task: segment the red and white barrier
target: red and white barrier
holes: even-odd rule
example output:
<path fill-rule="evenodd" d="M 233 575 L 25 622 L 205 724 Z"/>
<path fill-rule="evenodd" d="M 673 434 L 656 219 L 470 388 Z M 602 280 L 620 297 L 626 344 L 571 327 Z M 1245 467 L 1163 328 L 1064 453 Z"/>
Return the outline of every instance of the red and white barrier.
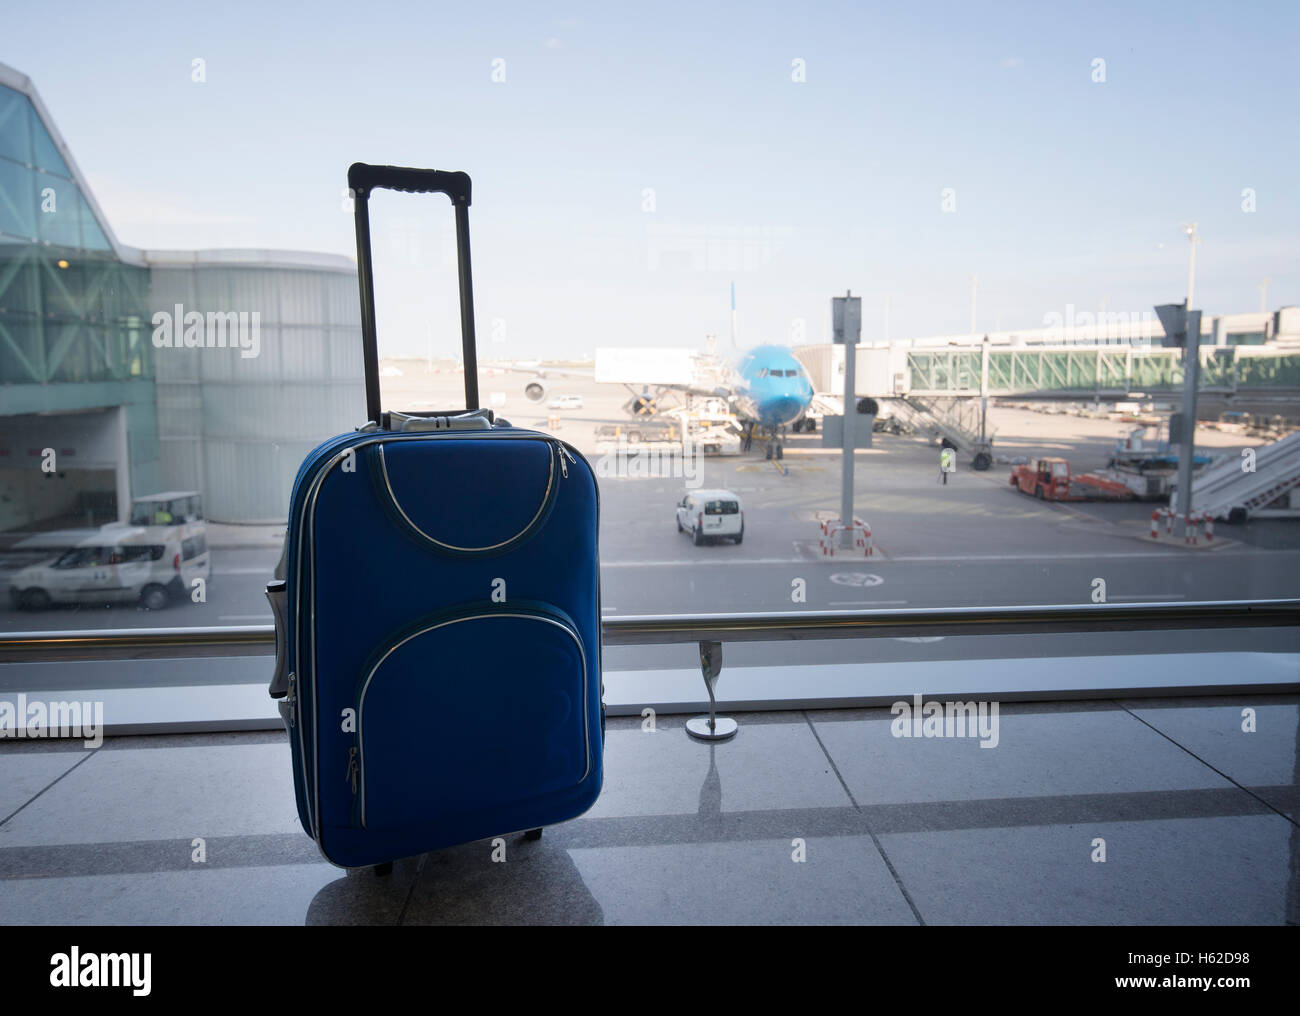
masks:
<path fill-rule="evenodd" d="M 871 557 L 873 553 L 871 528 L 864 520 L 855 517 L 849 525 L 845 525 L 839 519 L 823 520 L 821 524 L 822 534 L 820 541 L 822 556 L 834 556 L 838 553 L 861 554 L 866 557 Z M 842 546 L 840 536 L 846 530 L 851 530 L 853 534 L 850 547 Z"/>
<path fill-rule="evenodd" d="M 1187 518 L 1184 530 L 1184 546 L 1199 546 L 1203 534 L 1206 543 L 1211 543 L 1214 539 L 1214 518 L 1207 512 L 1198 512 Z M 1165 520 L 1165 534 L 1172 537 L 1175 522 L 1180 518 L 1174 510 L 1167 508 L 1158 508 L 1152 511 L 1150 538 L 1159 539 L 1160 518 Z"/>

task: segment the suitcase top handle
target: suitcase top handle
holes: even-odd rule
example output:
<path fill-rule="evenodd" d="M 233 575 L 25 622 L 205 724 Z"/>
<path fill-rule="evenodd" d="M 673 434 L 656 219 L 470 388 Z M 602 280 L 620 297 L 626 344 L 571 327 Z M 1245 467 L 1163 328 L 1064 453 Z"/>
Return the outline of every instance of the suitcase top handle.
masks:
<path fill-rule="evenodd" d="M 354 201 L 365 383 L 368 420 L 382 427 L 385 421 L 381 406 L 378 349 L 368 204 L 371 190 L 378 188 L 415 193 L 444 193 L 451 199 L 455 215 L 463 364 L 467 411 L 479 409 L 479 401 L 468 220 L 468 208 L 471 202 L 471 180 L 466 172 L 373 165 L 355 162 L 348 169 L 348 182 Z"/>
<path fill-rule="evenodd" d="M 366 196 L 373 189 L 388 189 L 412 193 L 444 193 L 456 204 L 470 205 L 471 201 L 471 181 L 469 175 L 460 171 L 450 172 L 437 170 L 373 165 L 362 163 L 354 163 L 348 169 L 348 186 L 359 196 Z"/>

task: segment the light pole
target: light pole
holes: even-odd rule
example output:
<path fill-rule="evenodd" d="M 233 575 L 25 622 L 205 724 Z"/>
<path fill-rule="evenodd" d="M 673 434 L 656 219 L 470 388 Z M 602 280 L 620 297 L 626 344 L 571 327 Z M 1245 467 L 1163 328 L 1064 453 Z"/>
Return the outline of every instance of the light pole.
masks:
<path fill-rule="evenodd" d="M 1197 232 L 1197 223 L 1193 222 L 1182 225 L 1183 230 L 1189 238 L 1189 263 L 1187 293 L 1187 306 L 1189 310 L 1194 306 L 1195 261 L 1196 247 L 1200 241 Z"/>
<path fill-rule="evenodd" d="M 861 330 L 861 297 L 853 298 L 850 291 L 846 291 L 846 297 L 832 298 L 833 341 L 844 345 L 845 368 L 842 428 L 842 464 L 841 520 L 840 546 L 851 549 L 854 540 L 853 521 L 856 403 L 856 350 Z"/>

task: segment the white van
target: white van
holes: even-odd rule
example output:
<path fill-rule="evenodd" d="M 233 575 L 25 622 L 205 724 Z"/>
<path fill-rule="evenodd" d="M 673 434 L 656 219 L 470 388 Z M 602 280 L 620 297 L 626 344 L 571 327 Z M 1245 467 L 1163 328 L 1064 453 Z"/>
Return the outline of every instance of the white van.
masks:
<path fill-rule="evenodd" d="M 174 597 L 188 601 L 194 578 L 208 579 L 211 570 L 205 535 L 182 536 L 179 526 L 162 533 L 155 527 L 126 527 L 109 524 L 51 561 L 25 567 L 12 574 L 9 585 L 10 600 L 16 608 L 38 610 L 60 603 L 107 602 L 137 602 L 146 609 L 157 610 L 166 606 Z"/>
<path fill-rule="evenodd" d="M 694 545 L 699 546 L 707 539 L 730 538 L 737 544 L 742 543 L 744 531 L 744 515 L 739 497 L 731 491 L 717 489 L 688 491 L 676 507 L 677 531 L 691 533 Z"/>

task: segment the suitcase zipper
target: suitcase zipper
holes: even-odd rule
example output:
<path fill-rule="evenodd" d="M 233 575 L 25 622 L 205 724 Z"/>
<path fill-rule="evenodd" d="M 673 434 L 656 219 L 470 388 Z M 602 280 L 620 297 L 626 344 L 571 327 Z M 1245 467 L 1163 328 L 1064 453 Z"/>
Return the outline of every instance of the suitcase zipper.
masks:
<path fill-rule="evenodd" d="M 559 459 L 563 478 L 568 479 L 568 473 L 567 462 L 570 461 L 576 465 L 576 460 L 570 454 L 562 442 L 556 441 L 555 445 L 559 453 Z"/>
<path fill-rule="evenodd" d="M 509 538 L 491 546 L 473 547 L 462 547 L 440 540 L 421 529 L 402 507 L 390 479 L 383 442 L 378 443 L 376 457 L 383 490 L 399 519 L 399 523 L 412 534 L 443 552 L 470 556 L 488 553 L 498 554 L 515 545 L 525 542 L 544 525 L 554 505 L 558 491 L 555 466 L 558 461 L 562 478 L 568 478 L 567 460 L 576 462 L 559 441 L 541 437 L 532 439 L 545 441 L 550 459 L 547 485 L 537 511 L 524 528 Z M 456 437 L 464 437 L 463 432 L 454 432 Z M 482 440 L 493 435 L 482 435 L 476 440 Z M 530 439 L 519 436 L 520 440 Z"/>
<path fill-rule="evenodd" d="M 354 796 L 358 793 L 358 782 L 359 768 L 358 753 L 359 749 L 356 745 L 349 749 L 349 754 L 347 770 L 345 778 L 351 785 L 351 790 Z"/>

